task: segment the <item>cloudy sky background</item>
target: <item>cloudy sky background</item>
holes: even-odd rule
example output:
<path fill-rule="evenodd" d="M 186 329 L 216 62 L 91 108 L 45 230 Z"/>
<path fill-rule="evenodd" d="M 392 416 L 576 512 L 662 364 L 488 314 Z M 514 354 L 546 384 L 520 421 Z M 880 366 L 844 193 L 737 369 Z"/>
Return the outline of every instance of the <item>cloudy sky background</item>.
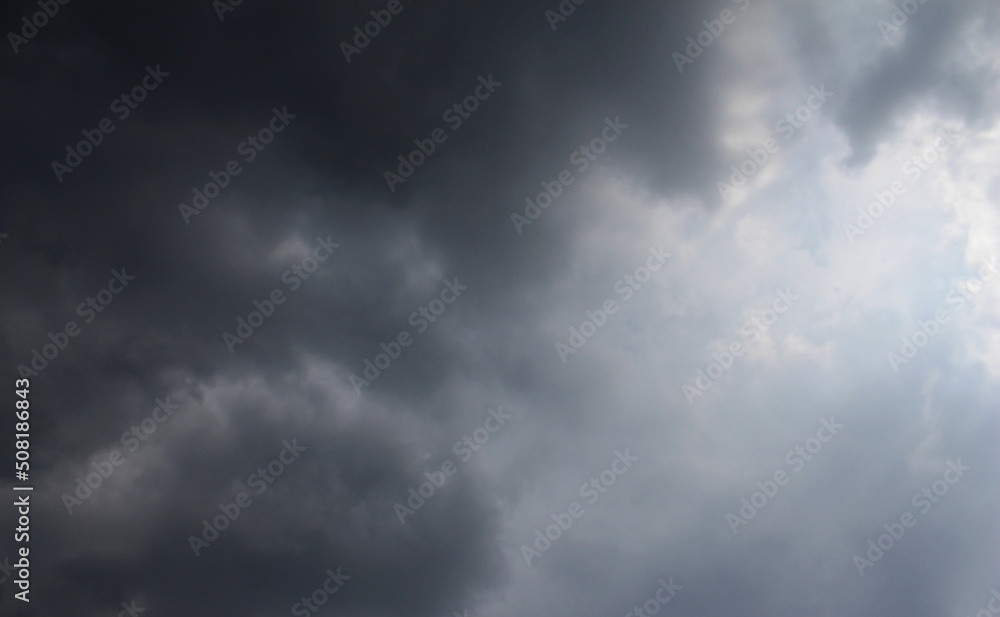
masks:
<path fill-rule="evenodd" d="M 220 21 L 211 3 L 69 3 L 30 41 L 0 58 L 5 139 L 2 160 L 0 346 L 11 396 L 18 369 L 72 318 L 83 332 L 32 379 L 32 606 L 39 615 L 112 615 L 133 599 L 151 615 L 285 615 L 339 566 L 350 578 L 322 611 L 353 617 L 425 616 L 622 615 L 651 598 L 664 577 L 683 587 L 661 612 L 678 617 L 733 614 L 970 616 L 985 608 L 1000 580 L 996 442 L 1000 396 L 1000 277 L 987 282 L 960 309 L 945 299 L 1000 254 L 1000 88 L 1000 21 L 995 2 L 929 0 L 888 37 L 878 25 L 894 12 L 890 2 L 585 2 L 553 31 L 544 14 L 557 3 L 511 2 L 487 5 L 404 0 L 404 10 L 349 64 L 338 47 L 383 4 L 242 3 Z M 287 438 L 308 449 L 197 558 L 188 542 L 257 468 L 276 457 Z M 170 76 L 60 183 L 50 164 L 111 113 L 108 105 L 158 63 Z M 510 217 L 572 163 L 569 156 L 617 116 L 629 128 L 520 234 Z M 245 170 L 187 225 L 177 206 L 235 157 Z M 92 496 L 68 514 L 61 495 L 115 448 L 126 459 Z M 289 298 L 232 354 L 221 337 L 276 287 Z M 402 525 L 392 507 L 450 458 L 460 471 Z M 790 482 L 734 536 L 725 518 L 778 470 L 789 471 Z M 449 139 L 391 193 L 382 174 L 439 126 Z M 851 559 L 909 510 L 918 522 L 862 577 Z M 128 453 L 118 438 L 166 396 L 181 407 L 135 453 Z M 359 396 L 349 379 L 404 329 L 415 341 Z M 297 117 L 253 162 L 243 163 L 236 146 L 284 106 Z M 562 360 L 554 347 L 609 297 L 621 306 L 578 352 Z M 529 566 L 520 550 L 575 500 L 585 514 Z M 951 318 L 914 358 L 894 371 L 886 357 L 940 308 Z M 104 287 L 116 267 L 137 277 L 92 323 L 82 324 L 75 306 Z M 780 146 L 748 183 L 724 200 L 716 185 L 770 137 Z M 735 340 L 748 348 L 712 387 L 690 403 L 682 390 Z M 896 179 L 906 188 L 894 206 L 851 242 L 843 228 Z M 625 448 L 640 459 L 592 506 L 578 492 Z M 468 289 L 422 334 L 407 320 L 456 276 Z M 328 235 L 341 246 L 293 293 L 280 277 Z M 910 500 L 958 459 L 972 469 L 925 515 Z M 497 406 L 514 416 L 466 463 L 451 446 L 477 429 Z M 502 85 L 453 132 L 441 115 L 491 74 Z M 845 427 L 796 474 L 784 458 L 831 417 Z M 674 57 L 725 8 L 736 18 L 682 73 Z M 659 246 L 672 255 L 627 302 L 613 289 Z M 755 341 L 740 332 L 785 288 L 800 299 Z M 822 86 L 832 95 L 788 140 L 775 124 Z M 961 136 L 914 180 L 902 170 L 946 128 Z M 18 1 L 0 11 L 6 34 L 38 6 Z M 4 614 L 23 608 L 9 575 L 0 585 Z M 14 561 L 12 535 L 4 531 L 0 556 Z M 3 440 L 3 461 L 13 461 L 12 439 Z"/>

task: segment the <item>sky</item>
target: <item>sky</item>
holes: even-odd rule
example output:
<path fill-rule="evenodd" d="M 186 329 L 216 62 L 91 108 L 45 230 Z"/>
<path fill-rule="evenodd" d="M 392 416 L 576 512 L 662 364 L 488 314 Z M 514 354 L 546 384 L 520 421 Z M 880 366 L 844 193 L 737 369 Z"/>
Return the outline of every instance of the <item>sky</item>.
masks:
<path fill-rule="evenodd" d="M 628 2 L 578 1 L 471 3 L 398 0 L 347 3 L 16 1 L 1 8 L 0 96 L 6 147 L 0 151 L 0 351 L 6 402 L 0 487 L 9 497 L 0 544 L 0 614 L 93 617 L 118 615 L 414 617 L 808 615 L 987 617 L 1000 613 L 998 438 L 1000 434 L 1000 12 L 988 0 Z M 23 429 L 28 433 L 29 465 L 13 470 Z"/>

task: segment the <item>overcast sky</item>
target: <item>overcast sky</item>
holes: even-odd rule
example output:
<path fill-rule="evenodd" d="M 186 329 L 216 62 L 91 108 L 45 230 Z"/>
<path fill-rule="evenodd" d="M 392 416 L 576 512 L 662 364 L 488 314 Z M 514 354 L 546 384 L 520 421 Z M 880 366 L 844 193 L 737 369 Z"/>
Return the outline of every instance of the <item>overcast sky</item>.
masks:
<path fill-rule="evenodd" d="M 7 49 L 0 56 L 0 93 L 5 147 L 0 152 L 0 334 L 5 399 L 14 405 L 16 378 L 31 381 L 31 603 L 15 599 L 16 507 L 5 508 L 0 555 L 0 612 L 60 616 L 242 616 L 448 617 L 712 615 L 986 617 L 1000 613 L 998 438 L 1000 434 L 1000 12 L 989 0 L 624 2 L 446 2 L 400 0 L 346 3 L 17 1 L 0 10 Z M 1 488 L 12 496 L 15 416 L 4 413 Z"/>

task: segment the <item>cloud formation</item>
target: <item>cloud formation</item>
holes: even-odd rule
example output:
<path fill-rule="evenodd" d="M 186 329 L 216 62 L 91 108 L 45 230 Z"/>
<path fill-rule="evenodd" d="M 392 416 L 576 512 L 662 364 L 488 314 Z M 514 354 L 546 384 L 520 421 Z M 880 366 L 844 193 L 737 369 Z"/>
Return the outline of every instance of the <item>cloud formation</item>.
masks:
<path fill-rule="evenodd" d="M 507 2 L 489 6 L 401 0 L 311 6 L 222 1 L 209 3 L 66 3 L 27 36 L 41 3 L 19 2 L 0 10 L 10 46 L 0 76 L 10 147 L 3 150 L 0 347 L 13 401 L 14 379 L 31 380 L 31 606 L 17 599 L 14 534 L 0 540 L 1 610 L 53 615 L 111 615 L 142 607 L 148 615 L 336 614 L 353 616 L 694 615 L 734 613 L 976 615 L 998 584 L 997 403 L 1000 399 L 1000 279 L 993 277 L 1000 246 L 1000 151 L 998 14 L 992 3 L 723 1 L 712 3 Z M 13 439 L 0 445 L 3 461 L 15 460 Z"/>

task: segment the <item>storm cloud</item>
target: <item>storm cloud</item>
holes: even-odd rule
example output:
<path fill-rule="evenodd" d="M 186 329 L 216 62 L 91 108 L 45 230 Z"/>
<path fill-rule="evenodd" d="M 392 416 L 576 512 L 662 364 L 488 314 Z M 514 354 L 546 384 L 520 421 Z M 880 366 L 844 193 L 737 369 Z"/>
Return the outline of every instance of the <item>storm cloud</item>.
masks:
<path fill-rule="evenodd" d="M 7 4 L 0 13 L 8 48 L 0 61 L 5 140 L 0 217 L 0 351 L 12 410 L 19 378 L 30 382 L 30 480 L 3 475 L 3 490 L 30 483 L 30 540 L 15 540 L 18 510 L 10 506 L 0 552 L 3 614 L 74 615 L 292 615 L 505 617 L 515 615 L 902 614 L 937 617 L 991 614 L 1000 580 L 996 441 L 1000 427 L 1000 214 L 1000 59 L 998 7 L 986 0 L 824 3 L 799 1 L 466 3 L 400 0 L 323 4 L 213 1 L 133 4 L 47 0 Z M 17 550 L 30 546 L 30 604 L 18 599 Z M 2 461 L 15 462 L 13 410 L 3 426 Z"/>

